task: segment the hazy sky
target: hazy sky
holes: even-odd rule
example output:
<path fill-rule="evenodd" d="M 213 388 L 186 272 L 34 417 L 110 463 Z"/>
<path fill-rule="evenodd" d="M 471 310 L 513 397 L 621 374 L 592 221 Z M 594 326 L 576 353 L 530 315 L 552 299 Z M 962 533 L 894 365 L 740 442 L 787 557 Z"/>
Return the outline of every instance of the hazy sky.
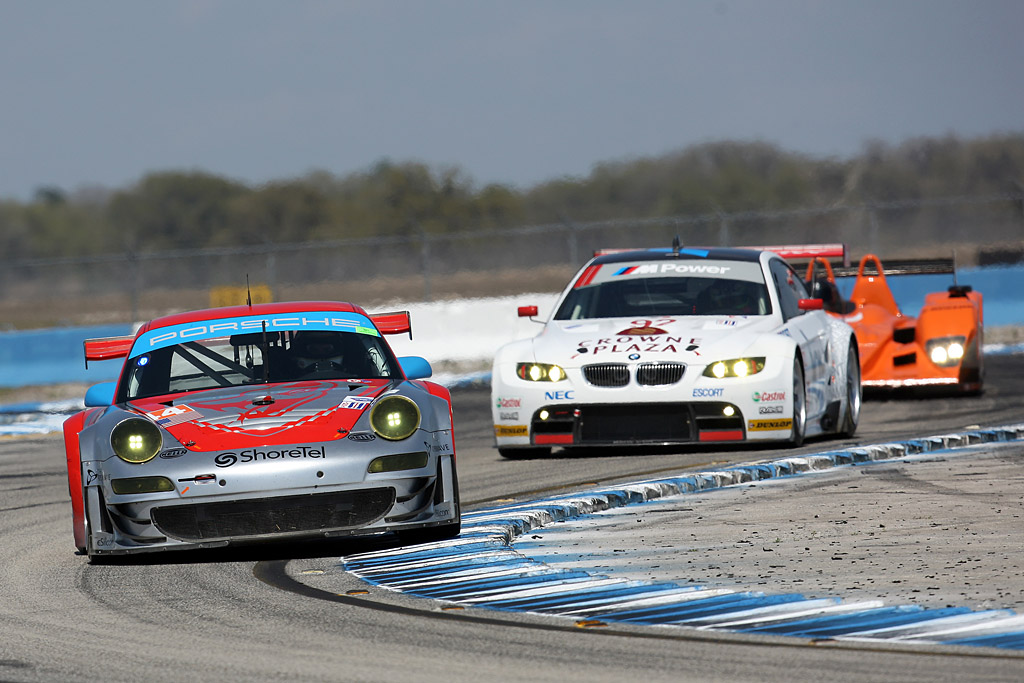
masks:
<path fill-rule="evenodd" d="M 955 134 L 966 137 L 1024 130 L 1024 1 L 1018 0 L 503 0 L 274 0 L 0 0 L 0 198 L 30 199 L 37 188 L 129 187 L 150 171 L 199 169 L 253 184 L 296 177 L 318 168 L 340 175 L 366 169 L 383 158 L 459 166 L 480 185 L 497 181 L 523 187 L 561 176 L 587 176 L 595 163 L 661 154 L 713 139 L 762 140 L 817 156 L 852 156 L 871 138 L 895 144 L 909 137 Z"/>

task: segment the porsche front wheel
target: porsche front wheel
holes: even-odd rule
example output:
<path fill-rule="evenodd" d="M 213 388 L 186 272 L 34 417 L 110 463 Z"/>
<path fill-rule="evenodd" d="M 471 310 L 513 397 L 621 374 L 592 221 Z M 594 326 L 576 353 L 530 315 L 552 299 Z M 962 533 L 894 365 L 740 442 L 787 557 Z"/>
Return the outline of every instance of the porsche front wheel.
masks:
<path fill-rule="evenodd" d="M 550 455 L 551 449 L 547 447 L 498 447 L 498 452 L 503 458 L 515 460 L 522 459 L 527 459 L 543 457 Z"/>

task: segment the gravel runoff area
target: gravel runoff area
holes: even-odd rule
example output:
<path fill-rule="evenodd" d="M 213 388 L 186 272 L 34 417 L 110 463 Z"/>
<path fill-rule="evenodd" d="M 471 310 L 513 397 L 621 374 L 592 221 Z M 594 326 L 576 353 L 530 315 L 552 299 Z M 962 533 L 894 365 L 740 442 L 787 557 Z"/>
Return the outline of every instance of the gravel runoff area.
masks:
<path fill-rule="evenodd" d="M 637 579 L 765 591 L 772 594 L 796 592 L 808 597 L 842 597 L 848 602 L 882 598 L 887 605 L 914 604 L 930 607 L 1008 608 L 1024 614 L 1024 556 L 1020 553 L 1024 536 L 1024 443 L 1013 442 L 860 465 L 688 494 L 612 510 L 534 530 L 515 540 L 516 551 L 556 566 Z"/>

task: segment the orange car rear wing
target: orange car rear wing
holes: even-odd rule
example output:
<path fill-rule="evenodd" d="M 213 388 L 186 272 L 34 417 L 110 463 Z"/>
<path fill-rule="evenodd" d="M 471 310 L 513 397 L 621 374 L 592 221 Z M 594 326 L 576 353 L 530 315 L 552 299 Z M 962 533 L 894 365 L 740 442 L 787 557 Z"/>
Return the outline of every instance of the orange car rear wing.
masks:
<path fill-rule="evenodd" d="M 85 364 L 87 369 L 89 360 L 96 361 L 108 360 L 127 357 L 135 338 L 134 336 L 124 336 L 120 337 L 111 337 L 86 339 L 84 343 Z"/>
<path fill-rule="evenodd" d="M 865 271 L 864 275 L 880 275 L 887 276 L 941 274 L 956 274 L 955 260 L 951 258 L 943 258 L 941 259 L 907 259 L 896 261 L 887 261 L 880 269 L 876 266 L 873 273 Z M 834 277 L 850 277 L 857 276 L 864 263 L 862 260 L 861 265 L 853 267 L 833 267 Z"/>
<path fill-rule="evenodd" d="M 403 334 L 408 332 L 410 340 L 412 337 L 411 317 L 409 311 L 400 311 L 396 312 L 391 312 L 372 314 L 369 317 L 380 332 L 385 335 Z"/>

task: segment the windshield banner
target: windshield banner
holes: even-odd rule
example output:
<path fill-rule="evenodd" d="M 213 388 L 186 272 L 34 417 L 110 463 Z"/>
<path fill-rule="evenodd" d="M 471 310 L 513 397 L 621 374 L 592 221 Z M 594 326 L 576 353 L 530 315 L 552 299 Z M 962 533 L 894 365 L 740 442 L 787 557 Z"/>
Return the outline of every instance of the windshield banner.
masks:
<path fill-rule="evenodd" d="M 158 328 L 140 335 L 133 345 L 130 358 L 158 349 L 186 342 L 229 336 L 234 334 L 260 332 L 265 322 L 267 331 L 304 330 L 339 331 L 379 336 L 371 321 L 361 314 L 334 311 L 328 312 L 311 312 L 278 314 L 266 316 L 249 316 L 193 322 Z"/>

